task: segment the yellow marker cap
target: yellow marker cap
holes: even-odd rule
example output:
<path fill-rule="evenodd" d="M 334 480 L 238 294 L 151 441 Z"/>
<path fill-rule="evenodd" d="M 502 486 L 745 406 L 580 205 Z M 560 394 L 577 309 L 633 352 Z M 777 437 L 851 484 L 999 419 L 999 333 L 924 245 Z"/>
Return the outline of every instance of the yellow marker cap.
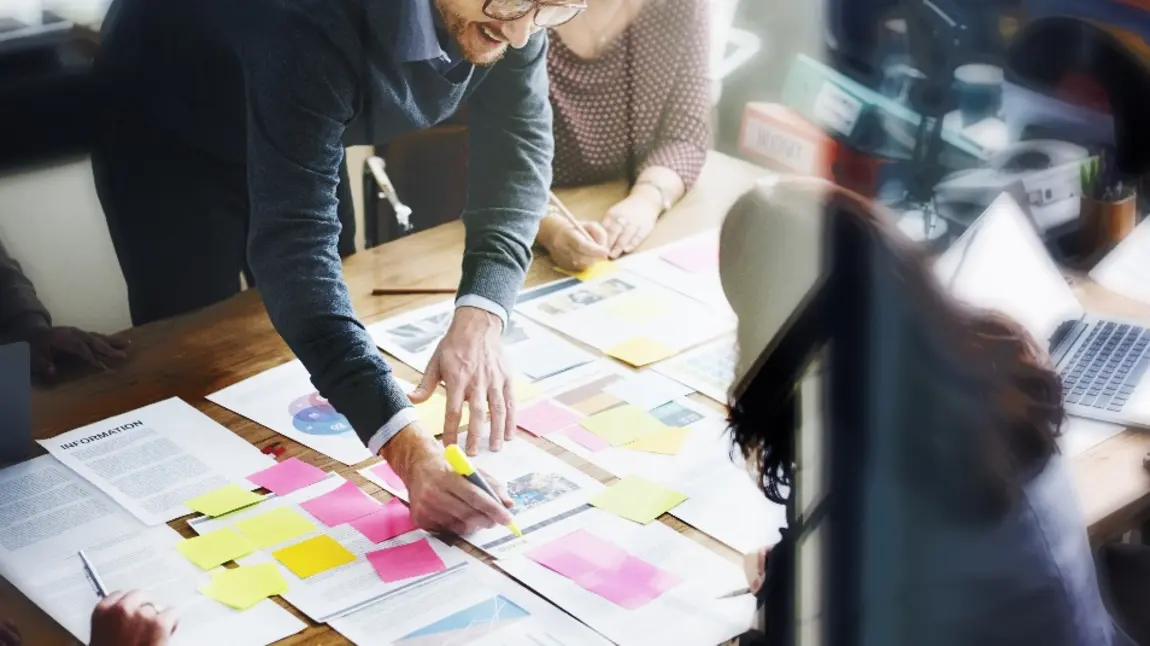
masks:
<path fill-rule="evenodd" d="M 450 444 L 445 449 L 445 457 L 450 466 L 460 475 L 466 477 L 475 473 L 475 469 L 461 448 L 456 444 Z"/>

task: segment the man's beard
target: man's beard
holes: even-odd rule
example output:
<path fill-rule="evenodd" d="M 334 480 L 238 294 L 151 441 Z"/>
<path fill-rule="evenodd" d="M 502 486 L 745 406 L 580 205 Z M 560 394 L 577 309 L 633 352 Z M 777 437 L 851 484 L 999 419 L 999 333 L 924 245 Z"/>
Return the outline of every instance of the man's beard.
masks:
<path fill-rule="evenodd" d="M 477 52 L 471 45 L 473 36 L 468 28 L 472 25 L 469 21 L 455 13 L 450 6 L 450 0 L 435 0 L 435 6 L 445 24 L 450 37 L 458 47 L 464 58 L 474 65 L 483 66 L 493 65 L 503 58 L 507 48 L 506 44 L 494 57 L 487 52 Z"/>

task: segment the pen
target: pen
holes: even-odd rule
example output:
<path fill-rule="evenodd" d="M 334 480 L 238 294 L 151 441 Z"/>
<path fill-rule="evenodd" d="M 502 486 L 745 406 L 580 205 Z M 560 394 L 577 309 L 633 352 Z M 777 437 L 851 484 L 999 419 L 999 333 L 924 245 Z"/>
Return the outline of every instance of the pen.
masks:
<path fill-rule="evenodd" d="M 86 573 L 95 586 L 99 597 L 104 598 L 107 594 L 107 589 L 94 567 L 87 557 L 84 551 L 80 550 L 78 554 L 84 566 Z"/>
<path fill-rule="evenodd" d="M 453 288 L 429 287 L 425 288 L 417 287 L 410 288 L 376 288 L 372 290 L 372 296 L 401 295 L 440 294 L 455 294 L 459 289 Z"/>
<path fill-rule="evenodd" d="M 592 244 L 599 245 L 583 227 L 561 201 L 552 193 L 549 196 L 550 202 L 554 207 L 555 211 L 574 228 L 579 235 Z"/>
<path fill-rule="evenodd" d="M 455 443 L 446 447 L 445 456 L 448 462 L 457 473 L 499 502 L 500 498 L 480 474 L 476 471 L 463 451 Z M 522 537 L 522 533 L 513 521 L 506 526 L 515 536 Z"/>
<path fill-rule="evenodd" d="M 750 588 L 740 588 L 740 589 L 720 596 L 718 599 L 728 599 L 742 596 L 750 593 Z"/>

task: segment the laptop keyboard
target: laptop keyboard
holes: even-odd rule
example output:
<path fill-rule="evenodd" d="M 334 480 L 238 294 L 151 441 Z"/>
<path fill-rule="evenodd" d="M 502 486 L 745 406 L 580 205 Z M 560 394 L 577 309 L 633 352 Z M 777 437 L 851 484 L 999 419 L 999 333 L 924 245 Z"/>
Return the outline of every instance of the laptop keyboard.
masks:
<path fill-rule="evenodd" d="M 1063 370 L 1063 391 L 1067 403 L 1112 412 L 1120 412 L 1134 391 L 1150 362 L 1147 350 L 1150 343 L 1150 330 L 1141 327 L 1113 322 L 1099 322 L 1093 326 L 1085 342 L 1081 344 Z"/>

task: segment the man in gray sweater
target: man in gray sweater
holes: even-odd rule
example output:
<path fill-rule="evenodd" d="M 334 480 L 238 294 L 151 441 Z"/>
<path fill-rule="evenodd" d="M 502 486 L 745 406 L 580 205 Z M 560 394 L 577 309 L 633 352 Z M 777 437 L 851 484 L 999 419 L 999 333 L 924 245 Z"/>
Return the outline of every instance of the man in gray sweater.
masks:
<path fill-rule="evenodd" d="M 370 449 L 386 458 L 410 489 L 413 519 L 423 528 L 463 533 L 511 521 L 507 510 L 451 471 L 430 429 L 421 428 L 411 403 L 425 401 L 442 381 L 449 395 L 443 441 L 455 442 L 463 407 L 468 405 L 474 438 L 488 433 L 495 450 L 514 430 L 514 404 L 500 337 L 531 259 L 530 249 L 547 201 L 553 145 L 547 90 L 545 28 L 565 22 L 580 12 L 583 3 L 570 0 L 202 0 L 117 0 L 110 10 L 96 71 L 110 90 L 106 124 L 92 159 L 98 188 L 126 281 L 136 324 L 210 305 L 237 292 L 240 269 L 249 264 L 273 324 L 309 371 L 316 387 L 349 421 Z M 345 145 L 378 144 L 445 119 L 466 102 L 470 125 L 470 181 L 463 219 L 468 231 L 455 317 L 420 386 L 408 399 L 356 316 L 341 274 L 336 196 Z"/>

